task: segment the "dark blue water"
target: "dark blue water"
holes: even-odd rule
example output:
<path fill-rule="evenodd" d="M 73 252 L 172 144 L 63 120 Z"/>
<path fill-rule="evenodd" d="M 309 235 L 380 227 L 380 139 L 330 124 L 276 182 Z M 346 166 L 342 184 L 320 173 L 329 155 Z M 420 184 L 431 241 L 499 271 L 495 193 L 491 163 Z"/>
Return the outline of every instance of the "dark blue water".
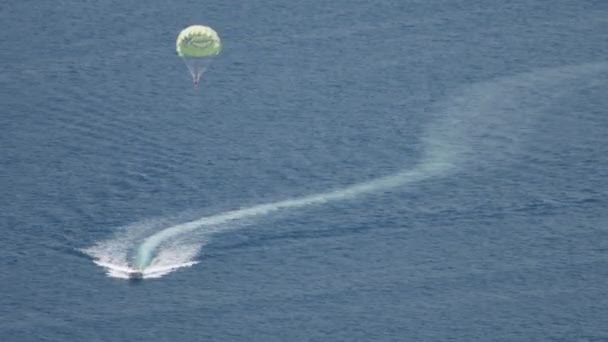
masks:
<path fill-rule="evenodd" d="M 608 341 L 608 60 L 608 2 L 594 0 L 524 1 L 262 1 L 239 4 L 222 1 L 15 1 L 0 5 L 0 190 L 0 341 L 541 341 Z M 186 68 L 175 54 L 175 39 L 182 27 L 201 23 L 217 29 L 225 46 L 197 89 L 193 89 Z M 134 284 L 94 262 L 129 267 L 152 239 L 150 267 L 166 267 L 163 273 Z"/>

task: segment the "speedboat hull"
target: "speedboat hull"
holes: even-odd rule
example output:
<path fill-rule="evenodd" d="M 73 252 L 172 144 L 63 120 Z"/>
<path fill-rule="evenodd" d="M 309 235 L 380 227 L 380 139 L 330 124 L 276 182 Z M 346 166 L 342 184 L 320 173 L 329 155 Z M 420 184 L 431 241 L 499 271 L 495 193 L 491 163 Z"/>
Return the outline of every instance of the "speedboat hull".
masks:
<path fill-rule="evenodd" d="M 132 271 L 128 273 L 128 278 L 131 280 L 139 280 L 143 279 L 143 272 L 139 271 Z"/>

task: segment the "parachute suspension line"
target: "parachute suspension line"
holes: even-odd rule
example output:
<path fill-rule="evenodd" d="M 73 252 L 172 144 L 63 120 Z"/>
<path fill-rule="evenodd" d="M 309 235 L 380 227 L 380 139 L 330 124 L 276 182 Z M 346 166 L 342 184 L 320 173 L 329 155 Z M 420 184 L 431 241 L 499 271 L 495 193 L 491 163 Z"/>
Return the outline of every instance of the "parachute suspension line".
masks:
<path fill-rule="evenodd" d="M 198 84 L 203 74 L 209 67 L 212 61 L 212 58 L 193 58 L 181 57 L 192 77 L 194 84 Z"/>

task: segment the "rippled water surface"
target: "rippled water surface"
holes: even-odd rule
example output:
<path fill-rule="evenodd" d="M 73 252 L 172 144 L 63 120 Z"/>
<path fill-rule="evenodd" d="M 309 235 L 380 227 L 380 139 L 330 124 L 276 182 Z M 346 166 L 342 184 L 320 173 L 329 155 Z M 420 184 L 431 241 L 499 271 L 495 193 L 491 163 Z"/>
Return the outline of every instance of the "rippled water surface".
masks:
<path fill-rule="evenodd" d="M 14 1 L 0 7 L 0 189 L 0 340 L 5 341 L 448 341 L 608 341 L 608 213 L 608 2 L 591 0 L 525 1 L 306 1 L 290 3 L 267 0 L 240 4 L 221 1 L 63 1 L 50 2 Z M 193 23 L 209 24 L 219 32 L 225 47 L 196 90 L 175 51 L 175 38 L 181 29 Z M 123 279 L 130 268 L 141 268 L 145 279 L 136 282 Z"/>

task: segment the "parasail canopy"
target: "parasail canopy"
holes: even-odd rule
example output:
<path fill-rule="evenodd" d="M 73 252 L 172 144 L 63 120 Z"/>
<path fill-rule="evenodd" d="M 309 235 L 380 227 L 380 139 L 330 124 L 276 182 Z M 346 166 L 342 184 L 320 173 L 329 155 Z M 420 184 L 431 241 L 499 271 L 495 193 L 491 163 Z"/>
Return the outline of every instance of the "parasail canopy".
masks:
<path fill-rule="evenodd" d="M 222 47 L 220 39 L 216 31 L 209 27 L 201 25 L 192 25 L 181 31 L 177 38 L 176 45 L 177 54 L 181 57 L 187 58 L 208 57 L 214 56 L 220 53 Z"/>

